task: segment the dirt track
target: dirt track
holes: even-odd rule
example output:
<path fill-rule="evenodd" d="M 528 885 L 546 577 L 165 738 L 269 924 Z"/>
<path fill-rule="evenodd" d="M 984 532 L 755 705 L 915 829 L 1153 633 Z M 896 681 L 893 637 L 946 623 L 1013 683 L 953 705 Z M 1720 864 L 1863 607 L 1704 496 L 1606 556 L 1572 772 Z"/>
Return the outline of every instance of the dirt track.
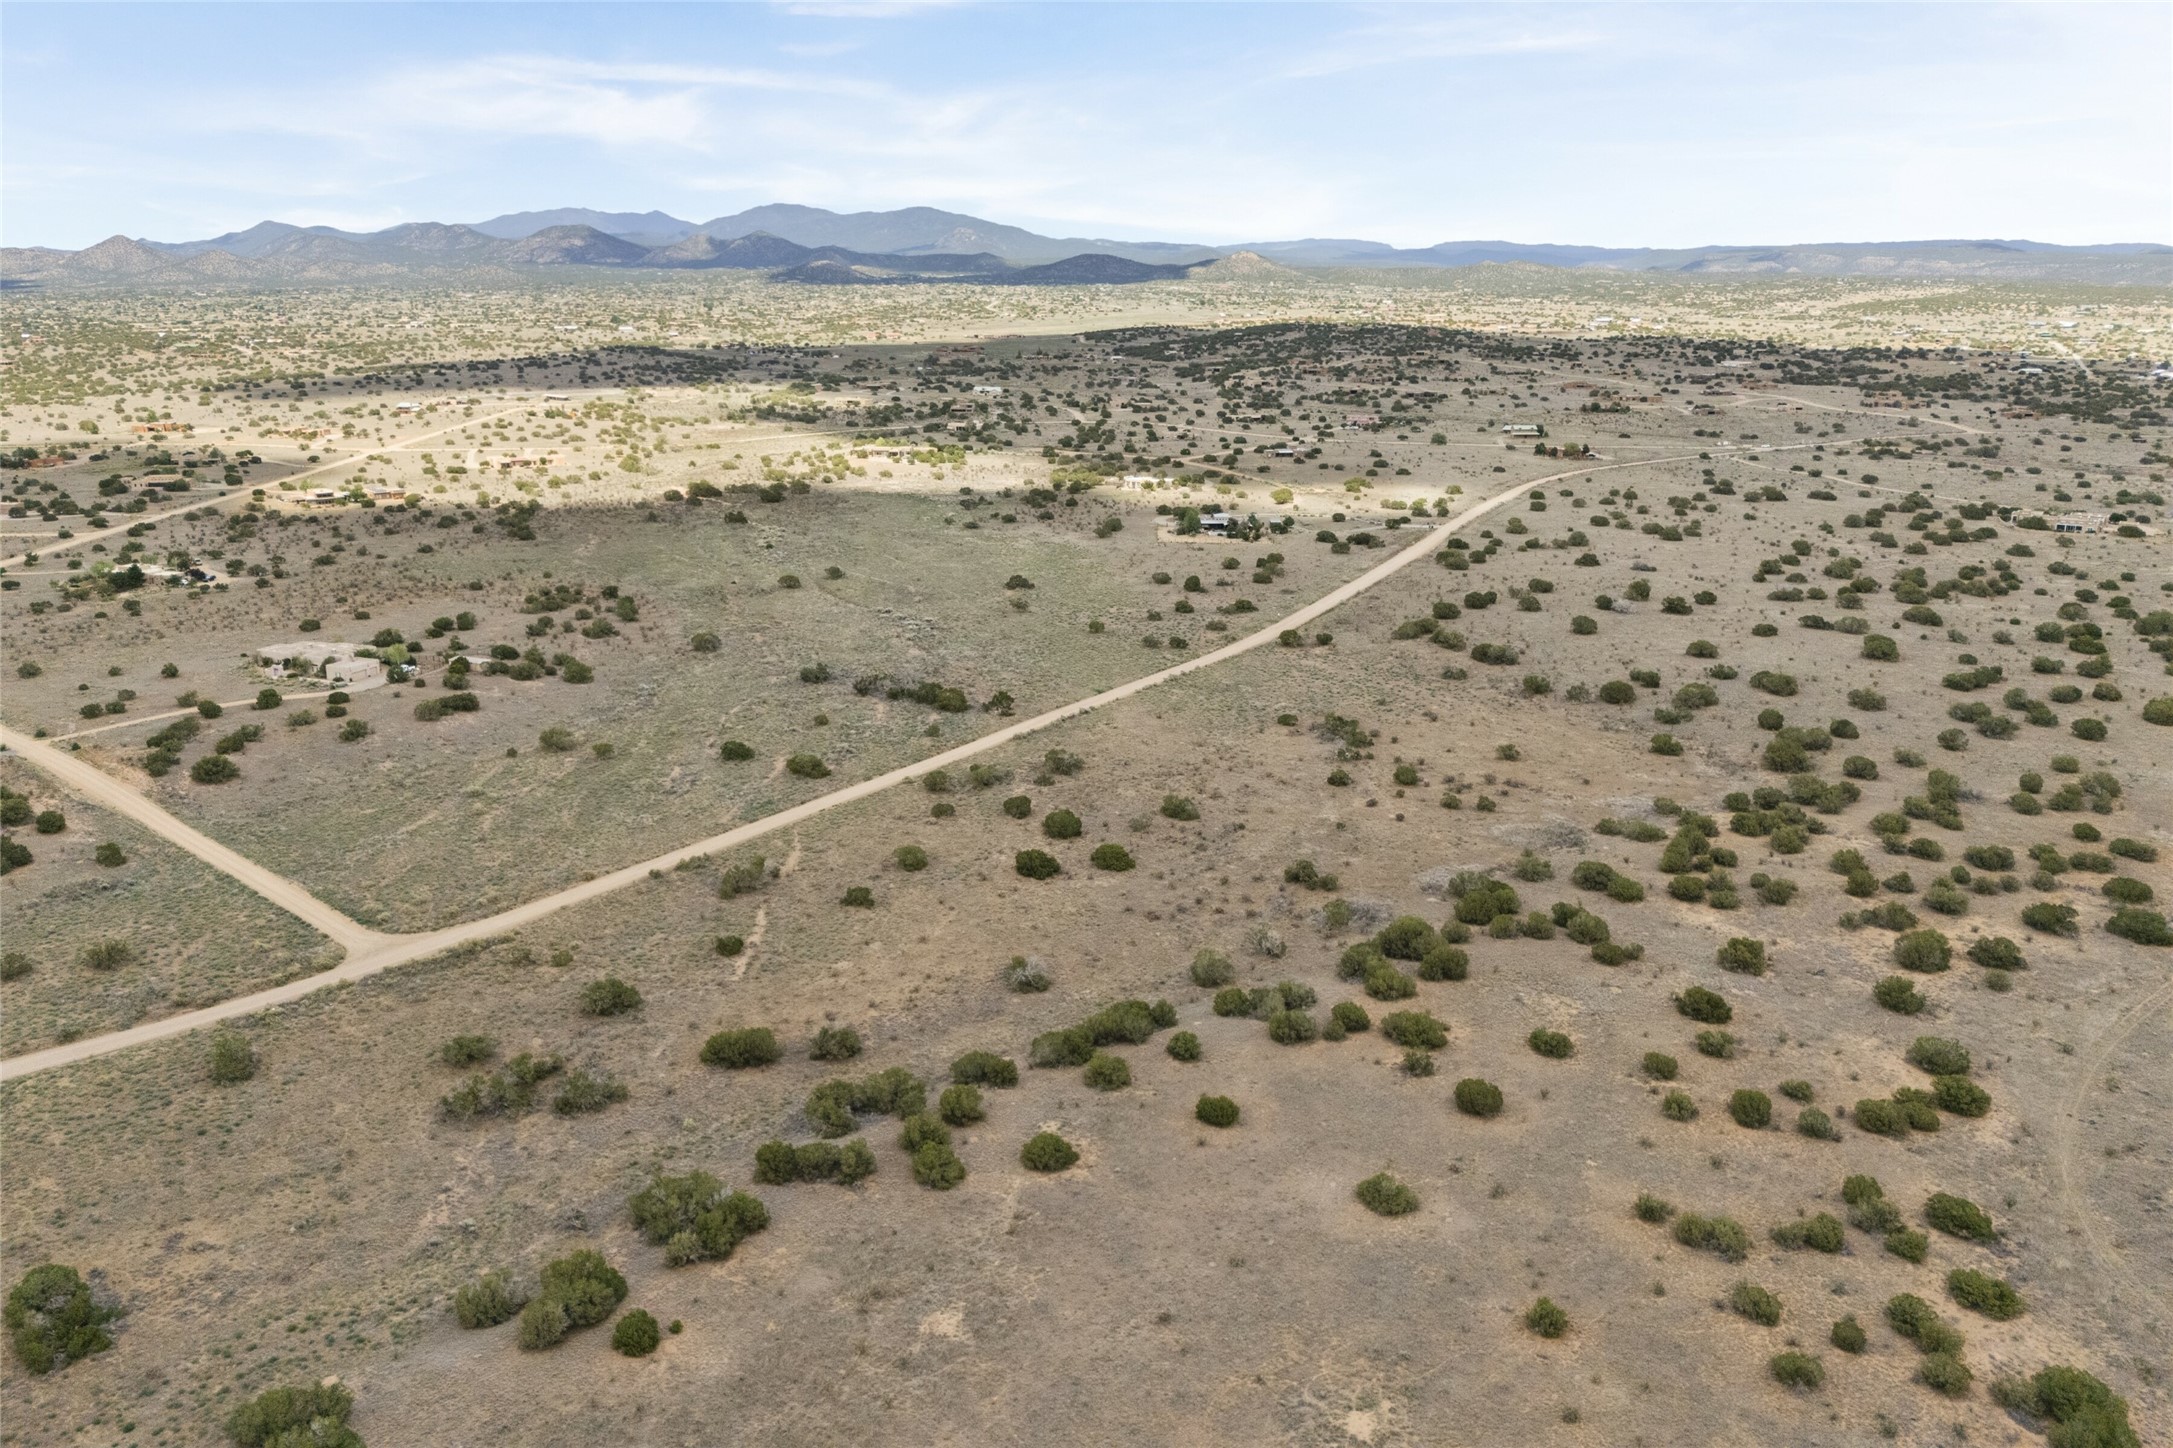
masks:
<path fill-rule="evenodd" d="M 724 852 L 993 749 L 1201 669 L 1209 668 L 1274 642 L 1283 630 L 1301 629 L 1433 552 L 1444 535 L 1460 530 L 1540 486 L 1595 474 L 1683 461 L 1693 455 L 1673 455 L 1575 468 L 1536 478 L 1479 501 L 1374 567 L 1318 599 L 1230 644 L 987 734 L 943 753 L 858 782 L 760 819 L 521 904 L 496 915 L 432 931 L 395 935 L 372 931 L 321 902 L 299 885 L 253 862 L 180 821 L 133 790 L 55 747 L 0 726 L 0 743 L 87 795 L 195 855 L 315 927 L 348 951 L 347 958 L 331 970 L 194 1010 L 0 1061 L 0 1081 L 15 1079 L 216 1024 L 533 924 L 560 910 L 616 892 L 697 856 Z"/>

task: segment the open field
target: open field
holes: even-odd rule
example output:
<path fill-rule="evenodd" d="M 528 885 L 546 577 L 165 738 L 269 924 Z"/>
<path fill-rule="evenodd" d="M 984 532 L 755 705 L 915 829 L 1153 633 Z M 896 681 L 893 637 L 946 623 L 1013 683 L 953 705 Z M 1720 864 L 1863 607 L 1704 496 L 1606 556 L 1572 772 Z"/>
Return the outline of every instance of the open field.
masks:
<path fill-rule="evenodd" d="M 56 790 L 38 773 L 10 760 L 0 762 L 0 783 L 28 795 L 39 810 L 58 809 L 68 822 L 64 833 L 30 837 L 36 866 L 10 872 L 0 887 L 0 911 L 7 915 L 6 949 L 31 961 L 31 974 L 6 985 L 5 1014 L 0 1016 L 0 1050 L 12 1055 L 27 1048 L 126 1027 L 144 1018 L 199 1006 L 322 968 L 338 957 L 314 931 L 131 823 Z M 127 942 L 129 958 L 88 968 L 79 959 L 86 946 L 105 941 Z M 109 868 L 93 859 L 99 845 L 119 845 L 125 861 Z"/>
<path fill-rule="evenodd" d="M 41 1379 L 8 1364 L 6 1443 L 203 1442 L 242 1395 L 338 1374 L 368 1442 L 769 1441 L 1444 1443 L 2034 1442 L 1991 1384 L 2072 1363 L 2122 1394 L 2144 1443 L 2173 1423 L 2165 1101 L 2173 1090 L 2173 981 L 2152 929 L 2173 886 L 2173 730 L 2161 725 L 2170 616 L 2162 381 L 2051 382 L 2005 355 L 1819 354 L 1788 346 L 1433 332 L 1375 323 L 1017 338 L 967 350 L 901 342 L 661 356 L 643 380 L 590 353 L 457 390 L 355 368 L 302 405 L 362 409 L 361 471 L 403 499 L 312 508 L 277 486 L 314 438 L 140 534 L 93 539 L 98 474 L 143 453 L 39 471 L 86 516 L 0 592 L 10 685 L 0 711 L 375 929 L 410 931 L 485 915 L 887 770 L 1251 632 L 1509 487 L 1547 480 L 1301 632 L 993 750 L 934 789 L 917 780 L 556 914 L 505 938 L 323 992 L 238 1023 L 254 1077 L 215 1086 L 200 1032 L 0 1084 L 15 1186 L 0 1203 L 0 1266 L 76 1263 L 128 1310 L 112 1350 Z M 315 939 L 248 895 L 216 908 L 197 866 L 72 804 L 63 843 L 7 877 L 8 948 L 37 931 L 39 969 L 0 987 L 12 1053 L 51 1042 L 63 1013 L 34 1003 L 85 939 L 127 932 L 159 984 L 187 976 L 203 911 L 268 972 Z M 859 1186 L 757 1182 L 757 1147 L 818 1138 L 821 1082 L 903 1067 L 937 1093 L 970 1050 L 1019 1063 L 950 1134 L 964 1179 L 930 1191 L 890 1114 L 847 1118 L 876 1167 Z M 230 707 L 151 778 L 141 728 L 70 732 L 266 686 L 244 655 L 283 638 L 369 643 L 390 628 L 421 669 L 322 718 Z M 453 1293 L 491 1268 L 531 1291 L 547 1261 L 600 1250 L 670 1334 L 639 1362 L 590 1329 L 545 1352 L 455 1322 Z M 699 1169 L 762 1200 L 770 1222 L 724 1258 L 672 1268 L 627 1208 L 654 1175 Z M 464 1120 L 446 1043 L 473 1034 L 483 1074 L 523 1052 L 564 1057 L 529 1110 Z M 1936 1392 L 1885 1309 L 1913 1292 L 1964 1333 L 1961 1392 Z M 288 399 L 257 381 L 173 402 L 231 453 Z M 113 589 L 96 547 L 140 542 L 217 570 L 220 585 Z M 1128 997 L 1169 1008 L 1095 1067 L 1046 1037 Z M 771 1027 L 783 1059 L 754 1070 L 703 1064 L 712 1032 Z M 1953 1296 L 1958 1269 L 2009 1283 L 2025 1310 L 1995 1319 Z M 537 649 L 535 678 L 448 669 L 494 644 Z M 255 719 L 232 780 L 192 780 L 218 733 Z M 120 916 L 78 882 L 160 863 Z M 1385 1170 L 1416 1197 L 1406 1215 L 1368 1212 L 1354 1189 Z M 1741 1223 L 1739 1250 L 1683 1245 L 1684 1213 Z M 1027 1170 L 1020 1147 L 1050 1129 L 1080 1153 L 1063 1171 Z M 1823 1387 L 1780 1387 L 1769 1360 L 1792 1349 L 1821 1359 Z M 1938 1192 L 1989 1215 L 1977 1238 L 1939 1229 Z M 1430 1011 L 1446 1043 L 1387 1040 L 1397 1011 Z M 1255 537 L 1175 535 L 1220 503 Z M 551 1105 L 575 1073 L 626 1088 L 568 1108 Z M 1851 1173 L 1877 1176 L 1893 1217 L 1840 1196 Z M 127 844 L 121 871 L 75 862 L 94 835 Z M 823 1027 L 857 1032 L 851 1059 L 808 1058 Z M 1497 1115 L 1458 1109 L 1464 1079 L 1499 1087 Z M 481 707 L 420 720 L 414 706 L 467 691 Z M 1826 1212 L 1837 1252 L 1785 1242 Z M 1567 1314 L 1559 1337 L 1525 1325 L 1542 1295 Z M 1238 1104 L 1227 1129 L 1195 1117 L 1203 1094 Z M 1829 1339 L 1844 1314 L 1866 1329 L 1860 1356 Z M 2057 534 L 2034 509 L 2107 515 Z M 639 992 L 628 1006 L 583 992 L 607 976 Z"/>

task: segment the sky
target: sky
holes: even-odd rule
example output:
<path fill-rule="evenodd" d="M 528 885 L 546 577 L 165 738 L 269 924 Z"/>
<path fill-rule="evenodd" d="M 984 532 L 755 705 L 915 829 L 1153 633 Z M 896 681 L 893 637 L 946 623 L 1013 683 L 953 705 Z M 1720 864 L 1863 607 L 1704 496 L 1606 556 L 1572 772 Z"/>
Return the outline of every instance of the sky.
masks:
<path fill-rule="evenodd" d="M 2001 237 L 2067 243 L 2173 241 L 2173 4 L 1535 4 L 1479 5 L 800 3 L 752 4 L 98 4 L 0 3 L 0 243 L 78 248 L 116 233 L 173 241 L 214 235 L 268 218 L 357 229 L 567 206 L 670 213 L 695 223 L 770 201 L 859 210 L 927 204 L 1060 235 L 1207 242 L 1347 236 L 1413 246 L 1468 239 L 1644 246 Z"/>

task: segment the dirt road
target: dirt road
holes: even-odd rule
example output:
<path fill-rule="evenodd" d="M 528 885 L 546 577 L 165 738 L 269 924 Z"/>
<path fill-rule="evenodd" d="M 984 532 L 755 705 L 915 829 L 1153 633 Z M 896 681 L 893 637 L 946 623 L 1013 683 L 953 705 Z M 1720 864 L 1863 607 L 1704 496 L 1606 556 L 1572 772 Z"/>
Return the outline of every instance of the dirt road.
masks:
<path fill-rule="evenodd" d="M 523 928 L 557 912 L 627 888 L 696 856 L 727 852 L 904 783 L 1193 673 L 1275 644 L 1282 631 L 1302 629 L 1436 551 L 1444 538 L 1506 507 L 1536 487 L 1613 471 L 1695 460 L 1697 454 L 1675 454 L 1571 469 L 1524 482 L 1475 503 L 1382 562 L 1316 600 L 1230 644 L 992 732 L 939 754 L 828 793 L 787 809 L 476 921 L 414 934 L 388 935 L 363 928 L 287 880 L 204 836 L 124 785 L 52 746 L 0 726 L 0 742 L 99 803 L 116 810 L 203 859 L 345 946 L 349 957 L 329 971 L 191 1011 L 0 1061 L 0 1081 L 14 1079 L 244 1016 L 301 996 Z"/>

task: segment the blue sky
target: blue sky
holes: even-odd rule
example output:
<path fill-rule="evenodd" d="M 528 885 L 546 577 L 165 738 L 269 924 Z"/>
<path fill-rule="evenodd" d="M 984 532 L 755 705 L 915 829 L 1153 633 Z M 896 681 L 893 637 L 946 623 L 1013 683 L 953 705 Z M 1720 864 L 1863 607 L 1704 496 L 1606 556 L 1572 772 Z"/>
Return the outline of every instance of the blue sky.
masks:
<path fill-rule="evenodd" d="M 1130 5 L 847 3 L 469 5 L 0 4 L 0 241 L 78 247 L 116 232 L 179 241 L 274 218 L 359 228 L 569 205 L 670 212 L 696 222 L 771 200 L 859 210 L 930 204 L 1063 234 L 1223 242 L 1342 235 L 1413 245 L 1472 238 L 1638 245 L 1972 237 L 2173 242 L 2173 5 Z"/>

